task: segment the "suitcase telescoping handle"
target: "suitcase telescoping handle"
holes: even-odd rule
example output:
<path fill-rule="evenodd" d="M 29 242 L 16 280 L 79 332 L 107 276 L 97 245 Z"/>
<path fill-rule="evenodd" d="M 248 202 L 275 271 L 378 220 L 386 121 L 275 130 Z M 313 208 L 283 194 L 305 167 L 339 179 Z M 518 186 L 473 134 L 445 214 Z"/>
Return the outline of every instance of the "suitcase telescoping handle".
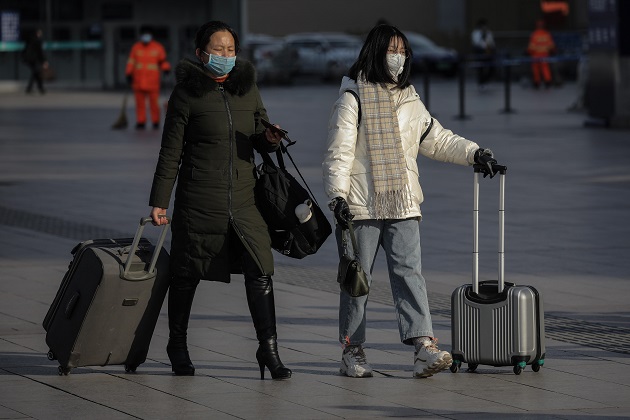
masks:
<path fill-rule="evenodd" d="M 473 206 L 473 278 L 472 284 L 474 293 L 479 293 L 479 250 L 478 246 L 479 230 L 479 178 L 484 165 L 474 164 L 474 183 Z M 502 293 L 504 286 L 504 213 L 505 178 L 507 167 L 502 165 L 493 165 L 493 170 L 499 174 L 499 228 L 498 251 L 498 292 Z"/>
<path fill-rule="evenodd" d="M 123 277 L 127 280 L 132 261 L 143 233 L 144 228 L 147 223 L 152 221 L 152 217 L 145 217 L 140 219 L 140 222 L 133 240 L 123 272 Z M 170 223 L 170 218 L 167 218 L 168 223 L 163 226 L 162 230 L 157 243 L 154 249 L 153 253 L 147 273 L 152 274 L 153 273 L 161 250 L 167 234 Z"/>

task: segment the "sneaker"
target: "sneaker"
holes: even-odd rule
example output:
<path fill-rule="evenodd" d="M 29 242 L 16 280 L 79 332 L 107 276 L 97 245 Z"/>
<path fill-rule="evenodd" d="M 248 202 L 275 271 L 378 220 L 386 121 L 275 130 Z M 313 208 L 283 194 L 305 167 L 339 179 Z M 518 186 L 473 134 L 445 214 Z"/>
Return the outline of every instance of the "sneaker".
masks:
<path fill-rule="evenodd" d="M 419 350 L 414 353 L 414 377 L 419 378 L 425 378 L 430 376 L 450 367 L 452 363 L 452 356 L 446 351 L 442 351 L 437 348 L 437 338 L 430 341 L 425 341 L 425 343 Z"/>
<path fill-rule="evenodd" d="M 342 355 L 340 373 L 350 377 L 360 378 L 365 377 L 372 377 L 372 367 L 367 363 L 366 356 L 361 345 L 356 346 L 347 346 Z"/>

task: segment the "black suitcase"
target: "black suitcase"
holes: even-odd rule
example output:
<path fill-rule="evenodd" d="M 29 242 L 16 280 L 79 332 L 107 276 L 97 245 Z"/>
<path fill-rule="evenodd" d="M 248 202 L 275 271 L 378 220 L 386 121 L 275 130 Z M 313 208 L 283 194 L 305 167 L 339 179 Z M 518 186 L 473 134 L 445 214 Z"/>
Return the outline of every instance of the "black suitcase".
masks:
<path fill-rule="evenodd" d="M 163 245 L 169 225 L 164 225 L 156 246 L 142 236 L 144 226 L 152 219 L 148 217 L 141 220 L 134 238 L 88 240 L 80 243 L 72 250 L 73 258 L 43 323 L 46 333 L 46 342 L 49 348 L 48 358 L 59 362 L 59 375 L 67 375 L 73 367 L 85 366 L 124 365 L 127 372 L 135 372 L 136 368 L 146 360 L 150 343 L 169 285 L 169 256 Z"/>
<path fill-rule="evenodd" d="M 452 349 L 453 363 L 450 370 L 456 373 L 462 363 L 468 363 L 468 370 L 473 371 L 481 364 L 495 366 L 512 366 L 515 374 L 520 374 L 525 367 L 530 364 L 533 371 L 538 372 L 544 363 L 545 357 L 544 314 L 542 298 L 534 287 L 526 285 L 518 285 L 504 281 L 504 198 L 506 167 L 497 165 L 500 169 L 499 220 L 499 261 L 498 280 L 492 280 L 479 282 L 478 265 L 478 239 L 479 185 L 480 167 L 475 165 L 474 181 L 473 232 L 473 283 L 460 286 L 452 294 Z"/>

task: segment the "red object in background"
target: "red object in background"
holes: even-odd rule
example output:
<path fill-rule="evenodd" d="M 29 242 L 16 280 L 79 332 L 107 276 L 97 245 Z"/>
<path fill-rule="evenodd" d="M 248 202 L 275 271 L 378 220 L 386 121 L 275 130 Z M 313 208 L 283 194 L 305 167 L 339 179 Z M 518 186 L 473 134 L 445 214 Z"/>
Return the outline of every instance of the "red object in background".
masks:
<path fill-rule="evenodd" d="M 570 10 L 569 5 L 567 1 L 549 1 L 541 0 L 540 6 L 544 21 L 547 27 L 551 29 L 560 29 L 564 26 Z"/>
<path fill-rule="evenodd" d="M 568 16 L 569 12 L 569 6 L 568 2 L 564 1 L 549 1 L 541 0 L 541 11 L 545 14 L 555 13 L 559 13 L 564 16 Z"/>

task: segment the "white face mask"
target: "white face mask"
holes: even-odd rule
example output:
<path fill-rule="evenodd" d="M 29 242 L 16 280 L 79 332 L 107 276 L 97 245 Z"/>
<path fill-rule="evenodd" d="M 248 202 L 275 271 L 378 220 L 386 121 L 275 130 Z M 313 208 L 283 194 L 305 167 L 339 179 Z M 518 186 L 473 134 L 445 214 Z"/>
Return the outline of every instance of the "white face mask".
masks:
<path fill-rule="evenodd" d="M 387 63 L 390 73 L 395 80 L 401 74 L 404 68 L 405 61 L 406 57 L 402 54 L 387 54 Z"/>

